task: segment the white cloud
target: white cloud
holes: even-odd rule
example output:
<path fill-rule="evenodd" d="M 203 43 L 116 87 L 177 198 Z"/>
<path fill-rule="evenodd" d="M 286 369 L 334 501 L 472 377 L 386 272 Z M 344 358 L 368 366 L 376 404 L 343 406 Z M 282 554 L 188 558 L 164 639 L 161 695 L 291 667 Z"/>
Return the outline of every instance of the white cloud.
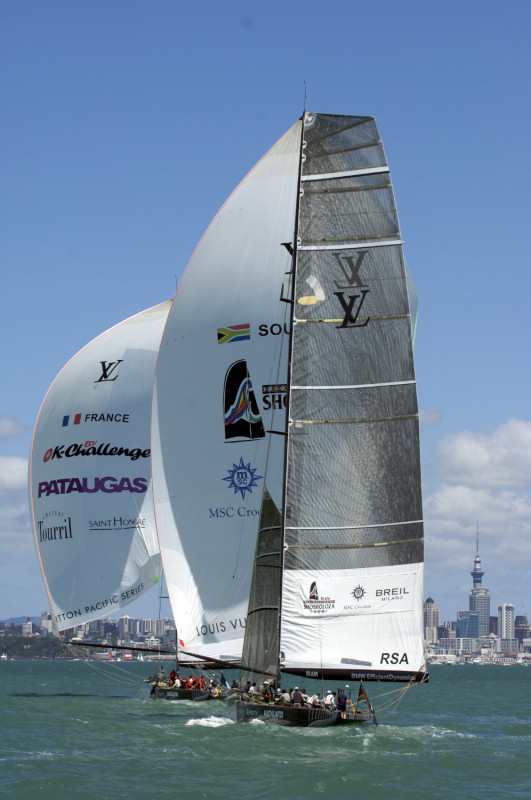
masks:
<path fill-rule="evenodd" d="M 10 490 L 25 489 L 27 485 L 28 465 L 28 458 L 0 456 L 0 489 L 6 489 Z"/>
<path fill-rule="evenodd" d="M 531 485 L 531 422 L 517 419 L 510 419 L 491 434 L 477 433 L 466 431 L 445 436 L 440 442 L 436 450 L 432 470 L 437 477 L 446 483 L 477 488 L 523 487 Z"/>
<path fill-rule="evenodd" d="M 427 470 L 440 479 L 440 483 L 424 490 L 424 506 L 426 549 L 426 589 L 442 607 L 444 618 L 454 618 L 456 609 L 467 609 L 468 593 L 472 586 L 471 572 L 476 548 L 476 530 L 478 526 L 480 555 L 485 573 L 483 584 L 491 590 L 491 614 L 495 614 L 499 602 L 512 602 L 521 609 L 529 600 L 529 576 L 531 567 L 531 422 L 511 418 L 490 434 L 463 432 L 447 435 L 438 443 L 433 462 Z"/>
<path fill-rule="evenodd" d="M 22 425 L 11 417 L 6 415 L 0 415 L 0 441 L 5 440 L 22 437 L 27 432 L 27 426 Z"/>
<path fill-rule="evenodd" d="M 441 422 L 443 414 L 439 411 L 435 411 L 420 408 L 419 411 L 419 420 L 421 431 L 429 427 L 435 427 Z"/>

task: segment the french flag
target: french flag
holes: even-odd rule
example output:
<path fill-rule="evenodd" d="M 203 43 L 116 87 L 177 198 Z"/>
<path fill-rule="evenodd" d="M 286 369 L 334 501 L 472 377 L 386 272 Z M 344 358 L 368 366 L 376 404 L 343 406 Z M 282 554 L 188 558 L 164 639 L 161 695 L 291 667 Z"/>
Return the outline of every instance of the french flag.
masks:
<path fill-rule="evenodd" d="M 81 413 L 78 413 L 74 415 L 72 424 L 77 425 L 79 425 L 81 421 L 81 417 L 82 417 Z M 69 425 L 70 415 L 65 415 L 63 418 L 62 427 L 66 427 Z"/>

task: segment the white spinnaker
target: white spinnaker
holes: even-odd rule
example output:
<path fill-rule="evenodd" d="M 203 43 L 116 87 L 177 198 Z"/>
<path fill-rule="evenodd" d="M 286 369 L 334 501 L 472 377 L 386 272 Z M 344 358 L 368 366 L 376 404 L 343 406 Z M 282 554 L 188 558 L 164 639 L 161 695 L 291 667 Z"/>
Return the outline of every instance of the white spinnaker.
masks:
<path fill-rule="evenodd" d="M 163 329 L 171 304 L 167 301 L 121 322 L 88 344 L 68 362 L 52 384 L 44 400 L 35 426 L 29 467 L 29 493 L 35 543 L 52 611 L 60 630 L 106 616 L 139 597 L 158 581 L 160 573 L 160 556 L 154 520 L 151 486 L 150 419 L 154 370 Z"/>
<path fill-rule="evenodd" d="M 162 341 L 156 372 L 152 421 L 153 485 L 156 517 L 165 576 L 180 641 L 186 650 L 212 656 L 237 656 L 241 654 L 266 460 L 274 449 L 280 469 L 269 481 L 268 488 L 277 504 L 281 505 L 288 339 L 289 305 L 278 301 L 281 296 L 289 298 L 290 244 L 293 240 L 300 144 L 300 121 L 278 141 L 235 190 L 209 227 L 193 256 L 178 288 Z"/>

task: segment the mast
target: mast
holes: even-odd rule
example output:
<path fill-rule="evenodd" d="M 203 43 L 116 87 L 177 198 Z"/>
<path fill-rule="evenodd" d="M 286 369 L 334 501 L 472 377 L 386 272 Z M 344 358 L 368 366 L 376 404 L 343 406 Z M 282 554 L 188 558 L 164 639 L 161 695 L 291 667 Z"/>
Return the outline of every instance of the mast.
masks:
<path fill-rule="evenodd" d="M 277 685 L 280 686 L 281 680 L 281 654 L 280 650 L 281 642 L 282 600 L 282 579 L 284 567 L 285 534 L 287 483 L 287 472 L 289 437 L 291 394 L 291 367 L 293 347 L 293 339 L 295 320 L 295 283 L 298 247 L 298 236 L 302 167 L 304 140 L 304 121 L 306 114 L 305 109 L 300 120 L 302 120 L 300 141 L 299 168 L 298 172 L 295 217 L 290 288 L 291 288 L 290 308 L 289 337 L 287 379 L 287 394 L 283 470 L 282 518 L 280 560 L 280 577 L 278 615 L 277 653 Z"/>

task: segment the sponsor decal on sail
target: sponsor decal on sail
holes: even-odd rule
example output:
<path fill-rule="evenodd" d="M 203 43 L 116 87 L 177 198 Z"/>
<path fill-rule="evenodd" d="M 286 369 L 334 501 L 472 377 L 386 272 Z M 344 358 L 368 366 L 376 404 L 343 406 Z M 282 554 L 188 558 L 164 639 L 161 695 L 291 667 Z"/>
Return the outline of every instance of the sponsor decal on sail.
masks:
<path fill-rule="evenodd" d="M 106 598 L 87 603 L 83 608 L 79 608 L 66 611 L 57 615 L 58 622 L 63 622 L 66 620 L 71 620 L 81 616 L 96 612 L 102 612 L 106 609 L 114 606 L 118 606 L 127 601 L 134 599 L 144 591 L 145 587 L 143 582 L 136 586 L 114 594 Z"/>
<path fill-rule="evenodd" d="M 217 340 L 218 344 L 223 344 L 231 342 L 238 342 L 248 340 L 251 338 L 251 334 L 250 323 L 228 326 L 217 329 Z"/>
<path fill-rule="evenodd" d="M 285 408 L 287 400 L 287 384 L 268 384 L 266 385 L 262 385 L 262 401 L 264 410 Z"/>
<path fill-rule="evenodd" d="M 75 493 L 86 494 L 91 494 L 99 492 L 108 493 L 115 493 L 128 492 L 141 494 L 146 492 L 148 487 L 148 480 L 142 477 L 132 478 L 127 477 L 117 478 L 110 476 L 103 477 L 84 478 L 61 478 L 49 481 L 40 481 L 38 487 L 38 497 L 45 497 Z"/>
<path fill-rule="evenodd" d="M 238 464 L 233 463 L 232 467 L 227 470 L 229 475 L 221 480 L 228 482 L 228 488 L 233 489 L 236 495 L 239 491 L 243 499 L 247 493 L 251 494 L 253 489 L 257 487 L 257 481 L 264 477 L 256 474 L 257 469 L 251 467 L 250 462 L 245 464 L 241 456 Z"/>
<path fill-rule="evenodd" d="M 94 381 L 94 383 L 106 382 L 114 382 L 117 378 L 119 374 L 114 374 L 119 364 L 123 363 L 123 359 L 119 359 L 115 361 L 100 361 L 101 369 L 101 373 L 97 380 Z"/>
<path fill-rule="evenodd" d="M 118 531 L 124 531 L 128 532 L 133 531 L 144 531 L 146 527 L 146 522 L 145 518 L 133 518 L 118 516 L 108 519 L 92 519 L 88 521 L 88 527 L 89 531 L 109 531 L 113 532 Z"/>
<path fill-rule="evenodd" d="M 329 595 L 322 594 L 318 591 L 317 582 L 313 581 L 310 586 L 309 591 L 305 594 L 302 586 L 301 585 L 302 595 L 302 602 L 304 611 L 308 614 L 313 615 L 321 615 L 334 610 L 336 601 Z"/>
<path fill-rule="evenodd" d="M 254 393 L 246 361 L 240 360 L 231 365 L 226 372 L 224 387 L 224 417 L 225 439 L 227 441 L 246 439 L 251 440 L 266 437 L 261 416 Z"/>
<path fill-rule="evenodd" d="M 344 313 L 344 317 L 342 323 L 335 327 L 340 328 L 364 327 L 368 324 L 370 317 L 358 322 L 358 318 L 367 294 L 370 291 L 362 281 L 359 274 L 363 260 L 368 251 L 358 251 L 355 261 L 354 256 L 337 253 L 331 253 L 336 259 L 345 280 L 343 283 L 333 281 L 338 289 L 359 289 L 360 293 L 346 296 L 343 291 L 333 292 L 338 299 Z"/>
<path fill-rule="evenodd" d="M 73 538 L 71 517 L 66 515 L 62 512 L 54 510 L 45 513 L 42 519 L 36 521 L 37 535 L 39 543 L 71 540 Z"/>
<path fill-rule="evenodd" d="M 49 448 L 45 453 L 43 459 L 45 463 L 56 459 L 69 458 L 79 456 L 119 456 L 124 455 L 134 461 L 140 458 L 149 458 L 151 454 L 150 448 L 143 449 L 138 447 L 130 448 L 118 446 L 114 446 L 109 443 L 102 443 L 98 445 L 97 441 L 88 440 L 83 443 L 73 443 L 67 446 L 60 445 Z"/>
<path fill-rule="evenodd" d="M 79 413 L 64 415 L 62 418 L 62 427 L 67 427 L 70 425 L 78 425 L 82 423 L 95 423 L 106 422 L 129 423 L 129 418 L 130 414 L 121 412 L 116 413 L 108 412 L 95 412 Z"/>

